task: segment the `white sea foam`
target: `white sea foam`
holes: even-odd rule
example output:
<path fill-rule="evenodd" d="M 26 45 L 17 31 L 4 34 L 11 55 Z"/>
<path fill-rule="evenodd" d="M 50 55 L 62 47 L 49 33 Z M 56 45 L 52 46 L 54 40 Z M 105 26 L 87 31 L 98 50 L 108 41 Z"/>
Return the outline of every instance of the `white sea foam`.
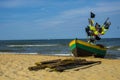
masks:
<path fill-rule="evenodd" d="M 57 46 L 59 44 L 44 44 L 42 45 L 8 45 L 8 47 L 39 47 L 52 46 Z"/>
<path fill-rule="evenodd" d="M 54 54 L 52 55 L 61 56 L 73 56 L 73 54 Z"/>
<path fill-rule="evenodd" d="M 0 52 L 0 54 L 39 54 L 37 53 L 25 53 L 13 52 Z"/>
<path fill-rule="evenodd" d="M 120 51 L 120 48 L 116 49 Z"/>
<path fill-rule="evenodd" d="M 109 48 L 107 49 L 114 47 L 112 46 L 108 46 L 105 48 Z"/>

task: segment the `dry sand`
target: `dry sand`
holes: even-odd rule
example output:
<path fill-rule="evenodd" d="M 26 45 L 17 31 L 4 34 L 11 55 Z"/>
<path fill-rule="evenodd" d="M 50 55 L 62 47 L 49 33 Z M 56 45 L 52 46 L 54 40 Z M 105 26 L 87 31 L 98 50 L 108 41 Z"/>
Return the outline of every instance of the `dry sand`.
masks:
<path fill-rule="evenodd" d="M 36 55 L 14 54 L 0 54 L 0 80 L 120 80 L 120 60 L 114 59 L 106 59 L 94 58 L 88 57 L 90 58 L 84 58 L 89 61 L 89 60 L 96 61 L 101 61 L 102 63 L 98 65 L 96 65 L 83 69 L 82 70 L 79 66 L 77 69 L 70 69 L 63 72 L 54 72 L 56 71 L 50 72 L 46 70 L 33 71 L 29 71 L 28 68 L 28 67 L 36 65 L 33 63 L 37 62 L 49 60 L 60 59 L 64 59 L 69 58 L 71 57 L 54 56 L 50 56 Z"/>

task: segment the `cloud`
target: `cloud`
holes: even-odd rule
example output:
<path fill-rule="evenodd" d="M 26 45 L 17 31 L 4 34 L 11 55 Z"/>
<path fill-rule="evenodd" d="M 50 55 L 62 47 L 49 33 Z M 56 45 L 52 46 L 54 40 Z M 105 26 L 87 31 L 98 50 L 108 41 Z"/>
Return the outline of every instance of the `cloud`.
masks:
<path fill-rule="evenodd" d="M 41 0 L 2 0 L 4 1 L 0 1 L 0 7 L 5 8 L 13 8 L 24 7 L 37 6 L 35 5 L 39 6 L 37 5 L 42 5 L 43 4 Z M 39 3 L 40 4 L 38 4 L 38 3 Z"/>
<path fill-rule="evenodd" d="M 109 14 L 119 12 L 120 8 L 120 1 L 116 2 L 104 2 L 106 1 L 97 3 L 96 4 L 92 6 L 88 4 L 87 6 L 83 6 L 79 8 L 77 7 L 78 8 L 73 8 L 65 10 L 64 9 L 58 12 L 58 14 L 56 14 L 52 17 L 50 17 L 43 19 L 38 19 L 34 20 L 34 21 L 39 23 L 40 25 L 40 23 L 45 26 L 45 25 L 48 26 L 46 23 L 50 24 L 49 25 L 49 26 L 53 26 L 60 25 L 60 24 L 68 22 L 74 19 L 75 21 L 75 19 L 77 20 L 78 18 L 82 18 L 88 16 L 90 11 L 93 11 L 98 14 L 109 13 Z M 42 0 L 28 0 L 30 1 L 26 0 L 5 0 L 0 2 L 0 6 L 1 6 L 9 8 L 20 7 L 24 6 L 28 6 L 43 5 L 47 5 L 45 4 L 46 2 Z M 52 4 L 56 5 L 54 4 L 59 5 L 63 3 L 54 2 L 53 4 L 51 0 L 51 2 L 49 1 L 48 0 L 47 4 Z M 43 11 L 47 9 L 45 7 L 41 7 L 42 12 Z M 32 16 L 34 16 L 38 13 L 33 12 L 35 13 L 30 13 L 32 14 L 36 14 Z M 20 16 L 23 14 L 16 14 L 16 15 L 20 15 Z M 15 15 L 14 13 L 13 16 L 15 16 Z M 38 14 L 40 14 L 39 11 Z M 62 6 L 64 5 L 60 5 Z M 66 3 L 67 5 L 67 2 Z"/>
<path fill-rule="evenodd" d="M 1 0 L 3 1 L 0 0 L 0 7 L 5 8 L 17 8 L 21 7 L 19 8 L 24 7 L 32 7 L 45 6 L 59 6 L 60 7 L 65 5 L 72 4 L 67 2 L 69 1 L 65 1 L 61 0 L 63 1 L 59 0 Z M 71 2 L 70 0 L 69 2 Z M 73 0 L 72 2 L 74 2 Z M 42 7 L 42 9 L 43 9 L 43 8 Z"/>
<path fill-rule="evenodd" d="M 62 12 L 61 16 L 62 15 L 68 17 L 73 16 L 77 16 L 82 15 L 83 16 L 87 14 L 89 13 L 87 12 L 93 11 L 97 13 L 103 13 L 107 12 L 108 13 L 109 12 L 120 11 L 120 1 L 118 2 L 111 2 L 97 3 L 97 4 L 93 6 L 83 7 L 77 9 L 73 9 Z"/>
<path fill-rule="evenodd" d="M 90 11 L 92 11 L 98 14 L 103 14 L 101 15 L 108 14 L 112 14 L 117 12 L 119 14 L 118 12 L 120 12 L 120 1 L 116 2 L 106 2 L 102 3 L 104 2 L 98 3 L 95 4 L 97 5 L 91 6 L 89 5 L 84 7 L 76 8 L 68 10 L 63 11 L 61 12 L 57 15 L 47 20 L 44 20 L 46 21 L 42 23 L 45 23 L 44 27 L 46 24 L 46 23 L 51 24 L 46 26 L 52 26 L 61 25 L 61 23 L 67 24 L 65 23 L 68 22 L 72 20 L 72 22 L 74 18 L 75 22 L 78 18 L 81 20 L 82 20 L 88 16 Z"/>
<path fill-rule="evenodd" d="M 109 2 L 107 3 L 98 3 L 98 7 L 93 9 L 97 10 L 96 11 L 101 13 L 106 12 L 108 13 L 109 12 L 119 11 L 120 9 L 120 2 Z"/>
<path fill-rule="evenodd" d="M 84 22 L 82 21 L 89 17 L 89 13 L 90 11 L 94 11 L 95 13 L 104 15 L 105 13 L 109 14 L 113 13 L 111 14 L 115 13 L 119 14 L 120 8 L 120 1 L 114 2 L 107 2 L 103 1 L 105 2 L 98 2 L 94 5 L 92 5 L 92 6 L 88 4 L 84 6 L 82 6 L 75 8 L 71 8 L 66 10 L 64 9 L 60 11 L 58 11 L 58 14 L 53 14 L 55 15 L 47 18 L 42 19 L 44 18 L 37 18 L 32 21 L 37 24 L 37 25 L 51 27 L 59 26 L 68 24 L 69 22 L 70 24 L 72 20 L 74 24 L 78 19 L 80 23 L 81 22 Z M 59 7 L 61 3 L 62 4 L 62 3 L 55 2 L 53 3 L 49 1 L 48 0 L 47 4 L 45 4 L 46 2 L 42 0 L 28 0 L 30 1 L 26 0 L 6 0 L 1 3 L 0 4 L 2 4 L 2 6 L 6 7 L 10 7 L 10 8 L 14 7 L 27 6 L 34 6 L 36 4 L 37 6 L 39 2 L 39 5 L 45 5 L 49 4 L 54 5 L 54 7 L 59 4 Z M 36 12 L 30 14 L 34 17 L 37 14 L 39 17 L 38 13 L 39 14 L 41 13 L 39 12 L 34 13 Z M 44 10 L 42 11 L 46 10 L 46 7 L 41 7 L 41 10 Z M 22 14 L 16 14 L 16 15 L 20 16 L 18 15 L 22 16 L 21 15 L 23 16 Z M 62 8 L 63 5 L 61 5 Z M 15 14 L 12 15 L 15 16 Z M 25 16 L 27 15 L 24 15 L 24 17 Z M 48 12 L 49 14 L 49 11 Z"/>
<path fill-rule="evenodd" d="M 23 2 L 19 0 L 5 0 L 0 2 L 0 6 L 4 8 L 10 8 L 20 6 L 21 6 L 26 2 Z"/>
<path fill-rule="evenodd" d="M 105 2 L 106 1 L 98 3 L 95 5 L 100 6 L 110 6 L 113 5 L 111 6 L 115 5 L 113 6 L 120 5 L 120 1 L 113 1 Z"/>

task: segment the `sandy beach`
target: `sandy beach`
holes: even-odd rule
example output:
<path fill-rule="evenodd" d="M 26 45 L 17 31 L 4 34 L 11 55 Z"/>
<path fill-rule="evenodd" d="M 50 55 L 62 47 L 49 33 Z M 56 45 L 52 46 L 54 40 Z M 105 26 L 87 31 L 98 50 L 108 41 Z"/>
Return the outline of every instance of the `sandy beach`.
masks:
<path fill-rule="evenodd" d="M 0 54 L 0 80 L 120 80 L 120 60 L 116 59 L 107 59 L 95 58 L 91 57 L 83 58 L 81 59 L 85 59 L 89 61 L 101 61 L 101 64 L 97 65 L 94 65 L 90 67 L 86 68 L 82 68 L 78 67 L 75 69 L 75 68 L 67 70 L 66 70 L 63 72 L 56 72 L 54 71 L 50 72 L 45 69 L 36 71 L 29 71 L 27 67 L 34 66 L 36 62 L 46 61 L 46 60 L 63 59 L 71 58 L 73 57 L 56 56 L 46 56 L 40 55 L 18 54 L 7 54 L 3 53 L 5 54 Z"/>

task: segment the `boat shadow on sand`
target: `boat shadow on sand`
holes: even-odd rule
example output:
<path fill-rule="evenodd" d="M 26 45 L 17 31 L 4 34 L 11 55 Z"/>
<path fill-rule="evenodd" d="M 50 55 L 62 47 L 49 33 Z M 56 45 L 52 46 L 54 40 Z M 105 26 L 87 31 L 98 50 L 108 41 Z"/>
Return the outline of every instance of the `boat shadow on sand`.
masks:
<path fill-rule="evenodd" d="M 77 71 L 81 69 L 85 69 L 96 65 L 101 64 L 101 61 L 87 61 L 86 59 L 74 58 L 71 58 L 67 59 L 62 59 L 64 60 L 60 59 L 53 60 L 40 62 L 35 63 L 35 66 L 29 67 L 27 68 L 31 71 L 36 71 L 44 69 L 50 72 L 54 71 L 61 72 L 62 72 L 69 69 L 74 69 L 72 70 Z"/>

